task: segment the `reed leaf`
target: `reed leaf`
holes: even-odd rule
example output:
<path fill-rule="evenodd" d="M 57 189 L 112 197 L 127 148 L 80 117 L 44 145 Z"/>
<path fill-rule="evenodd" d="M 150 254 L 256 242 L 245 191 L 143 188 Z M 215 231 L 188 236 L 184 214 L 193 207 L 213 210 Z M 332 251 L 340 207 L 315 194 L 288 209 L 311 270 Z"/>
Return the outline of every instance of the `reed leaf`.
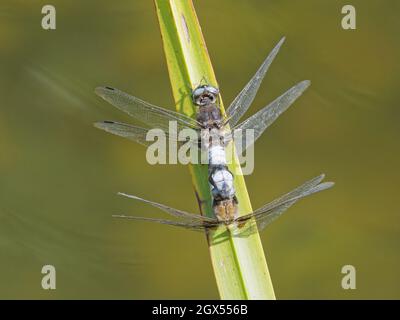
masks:
<path fill-rule="evenodd" d="M 191 91 L 200 84 L 208 84 L 218 87 L 218 86 L 198 20 L 191 0 L 155 0 L 156 9 L 174 98 L 177 110 L 182 113 L 194 117 L 196 113 L 196 109 L 191 100 Z M 232 236 L 223 229 L 213 232 L 207 232 L 207 236 L 212 263 L 219 292 L 222 299 L 275 299 L 274 292 L 263 249 L 258 232 L 252 232 L 248 236 L 240 237 Z M 190 165 L 190 171 L 201 214 L 208 216 L 213 216 L 212 199 L 208 182 L 208 173 L 206 165 Z M 252 212 L 252 208 L 243 175 L 235 174 L 235 186 L 239 203 L 239 214 L 243 215 Z M 230 166 L 231 171 L 237 173 L 241 171 L 238 159 L 234 156 L 233 162 Z M 225 112 L 221 98 L 221 110 Z"/>

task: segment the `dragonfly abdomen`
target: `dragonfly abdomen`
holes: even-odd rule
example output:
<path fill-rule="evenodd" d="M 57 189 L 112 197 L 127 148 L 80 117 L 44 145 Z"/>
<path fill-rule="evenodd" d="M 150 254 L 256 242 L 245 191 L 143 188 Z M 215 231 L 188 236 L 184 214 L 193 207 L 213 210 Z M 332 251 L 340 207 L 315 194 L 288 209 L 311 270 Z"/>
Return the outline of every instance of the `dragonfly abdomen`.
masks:
<path fill-rule="evenodd" d="M 209 154 L 209 180 L 211 187 L 212 196 L 214 200 L 213 205 L 214 212 L 218 220 L 225 222 L 230 221 L 236 217 L 237 213 L 237 202 L 235 194 L 236 192 L 234 186 L 234 177 L 227 167 L 226 155 L 224 146 L 222 144 L 211 144 L 208 154 Z"/>
<path fill-rule="evenodd" d="M 227 223 L 235 218 L 237 214 L 237 202 L 235 194 L 234 181 L 234 175 L 228 170 L 224 143 L 223 123 L 222 115 L 219 107 L 217 103 L 217 98 L 219 93 L 218 89 L 208 85 L 197 87 L 193 92 L 193 101 L 199 108 L 197 120 L 201 125 L 202 129 L 202 144 L 206 147 L 208 154 L 209 180 L 213 201 L 213 207 L 216 218 L 220 221 Z"/>
<path fill-rule="evenodd" d="M 224 146 L 220 145 L 211 145 L 208 152 L 209 164 L 211 166 L 226 166 L 227 163 L 226 158 L 225 150 Z"/>
<path fill-rule="evenodd" d="M 226 166 L 210 166 L 209 169 L 210 174 L 209 179 L 211 186 L 212 195 L 215 200 L 223 200 L 232 199 L 235 195 L 235 191 L 233 183 L 233 176 Z"/>

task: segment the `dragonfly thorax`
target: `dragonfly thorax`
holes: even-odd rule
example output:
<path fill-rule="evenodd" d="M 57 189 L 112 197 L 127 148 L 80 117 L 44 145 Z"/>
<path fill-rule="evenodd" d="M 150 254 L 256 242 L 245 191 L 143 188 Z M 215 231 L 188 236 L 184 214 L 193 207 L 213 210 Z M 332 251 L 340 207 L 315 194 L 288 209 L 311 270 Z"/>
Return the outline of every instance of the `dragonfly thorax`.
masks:
<path fill-rule="evenodd" d="M 237 216 L 237 202 L 236 198 L 235 198 L 227 200 L 215 202 L 213 207 L 214 209 L 214 213 L 217 219 L 222 222 L 226 224 L 230 224 Z"/>
<path fill-rule="evenodd" d="M 200 124 L 202 128 L 209 128 L 213 127 L 220 128 L 221 126 L 221 114 L 220 109 L 217 103 L 219 93 L 219 89 L 209 85 L 202 85 L 193 90 L 192 95 L 193 103 L 197 105 L 199 108 L 198 114 L 196 119 Z"/>
<path fill-rule="evenodd" d="M 200 106 L 196 120 L 199 122 L 202 128 L 220 128 L 222 124 L 222 117 L 221 112 L 218 106 L 217 105 L 213 103 L 208 105 Z"/>

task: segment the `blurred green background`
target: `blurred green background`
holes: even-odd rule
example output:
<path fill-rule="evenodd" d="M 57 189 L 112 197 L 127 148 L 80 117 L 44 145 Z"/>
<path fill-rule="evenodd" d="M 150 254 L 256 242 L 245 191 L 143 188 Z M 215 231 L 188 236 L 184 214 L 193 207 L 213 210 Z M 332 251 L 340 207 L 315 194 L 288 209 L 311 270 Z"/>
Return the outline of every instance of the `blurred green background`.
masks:
<path fill-rule="evenodd" d="M 156 104 L 174 109 L 166 65 L 153 1 L 50 1 L 57 9 L 57 30 L 45 31 L 41 27 L 43 1 L 2 0 L 0 7 L 0 298 L 124 298 L 128 299 L 173 298 L 218 298 L 205 236 L 164 226 L 112 220 L 111 213 L 163 216 L 149 207 L 115 195 L 120 190 L 193 212 L 198 212 L 188 169 L 183 165 L 153 166 L 146 163 L 144 147 L 94 129 L 92 122 L 105 119 L 132 121 L 92 93 L 96 86 L 105 84 L 114 86 Z M 342 30 L 341 9 L 348 1 L 303 0 L 257 1 L 202 0 L 194 2 L 226 106 L 235 97 L 279 39 L 285 34 L 287 40 L 273 64 L 249 113 L 255 112 L 300 80 L 310 79 L 313 86 L 255 144 L 255 172 L 246 179 L 253 206 L 257 207 L 322 172 L 337 184 L 335 188 L 298 203 L 261 235 L 277 297 L 281 299 L 311 299 L 400 298 L 400 259 L 399 188 L 400 80 L 399 1 L 350 1 L 357 11 L 357 30 Z M 41 287 L 41 267 L 46 264 L 55 265 L 57 272 L 57 290 L 44 291 Z M 341 268 L 349 263 L 357 269 L 357 290 L 343 290 Z"/>

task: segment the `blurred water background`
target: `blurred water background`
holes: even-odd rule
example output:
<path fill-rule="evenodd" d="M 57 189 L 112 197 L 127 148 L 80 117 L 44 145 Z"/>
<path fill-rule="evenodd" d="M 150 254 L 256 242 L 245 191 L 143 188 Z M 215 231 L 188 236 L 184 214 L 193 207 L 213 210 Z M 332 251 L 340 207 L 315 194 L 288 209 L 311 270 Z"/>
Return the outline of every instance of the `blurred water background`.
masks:
<path fill-rule="evenodd" d="M 51 1 L 57 11 L 57 30 L 45 31 L 41 27 L 43 1 L 3 0 L 0 5 L 0 298 L 125 298 L 218 298 L 205 236 L 164 226 L 112 220 L 111 213 L 163 216 L 159 212 L 137 202 L 116 196 L 119 190 L 197 213 L 197 206 L 188 169 L 183 165 L 153 166 L 146 163 L 144 147 L 94 129 L 92 122 L 105 119 L 132 121 L 95 95 L 93 91 L 97 85 L 111 85 L 156 104 L 174 109 L 166 65 L 153 1 Z M 399 183 L 400 179 L 399 116 L 400 55 L 399 26 L 400 1 L 352 0 L 357 12 L 357 30 L 346 31 L 341 28 L 341 9 L 346 1 L 260 1 L 203 0 L 194 2 L 226 106 L 235 97 L 279 39 L 285 34 L 286 42 L 274 62 L 248 115 L 258 110 L 300 80 L 311 79 L 311 87 L 255 144 L 255 172 L 246 179 L 253 206 L 257 207 L 322 172 L 337 184 L 335 188 L 300 202 L 261 235 L 277 297 L 282 299 L 311 298 L 349 299 L 362 298 L 400 298 L 400 264 Z M 47 292 L 41 288 L 41 267 L 46 264 L 55 265 L 57 272 L 57 290 Z M 357 268 L 357 290 L 341 289 L 341 267 L 349 263 Z"/>

